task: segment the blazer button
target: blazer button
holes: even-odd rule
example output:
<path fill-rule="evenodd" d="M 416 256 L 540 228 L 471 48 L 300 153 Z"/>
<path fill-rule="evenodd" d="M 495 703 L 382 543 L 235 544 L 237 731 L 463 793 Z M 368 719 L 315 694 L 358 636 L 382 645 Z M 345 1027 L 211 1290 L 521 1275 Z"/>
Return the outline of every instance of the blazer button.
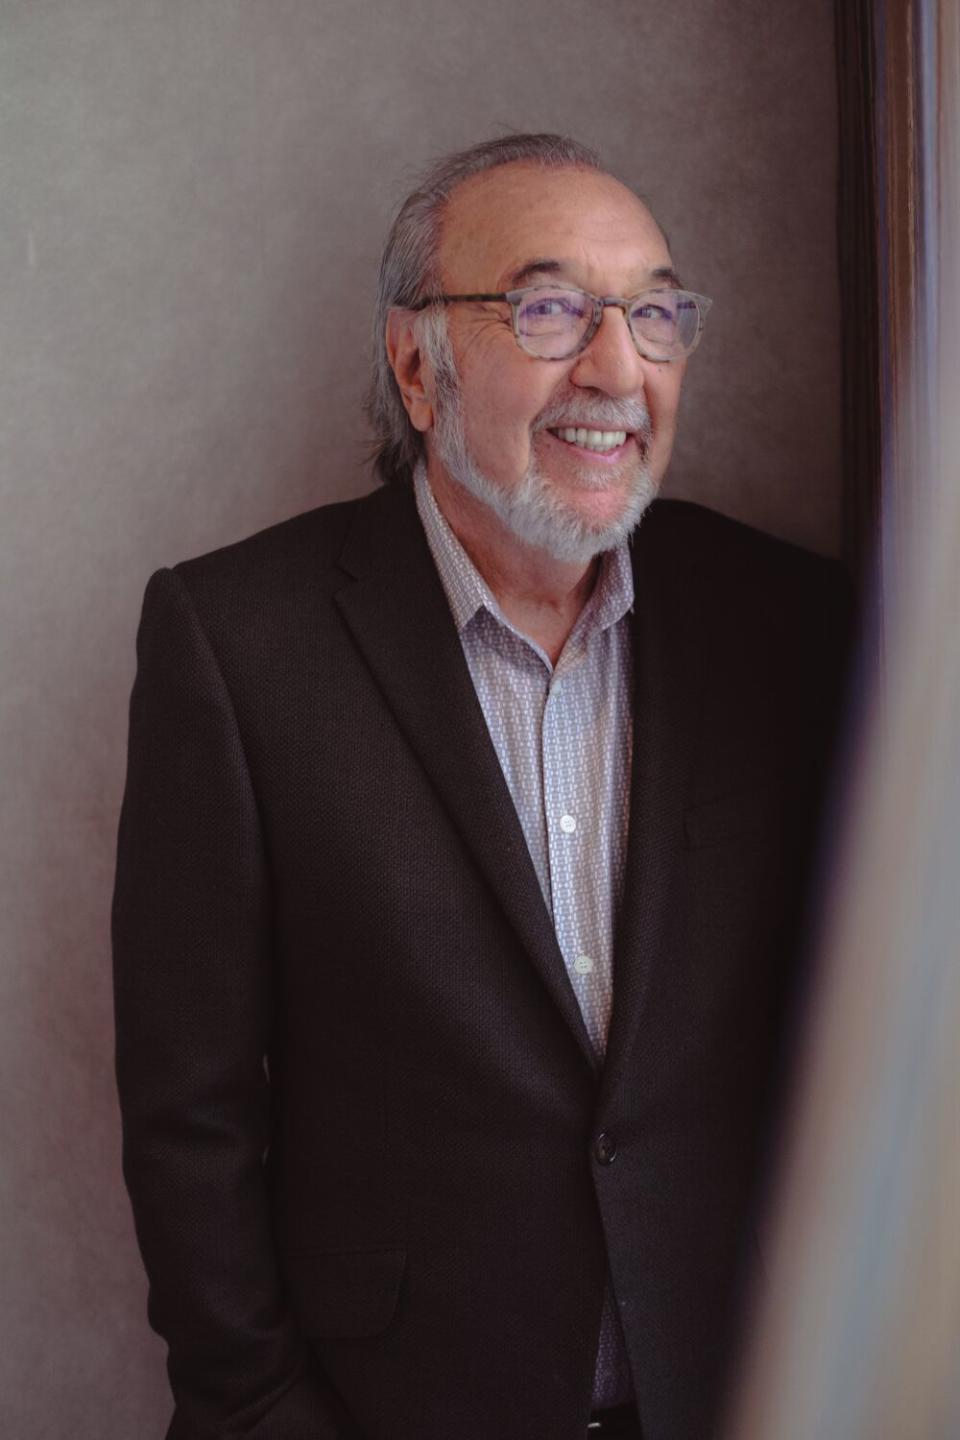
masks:
<path fill-rule="evenodd" d="M 602 1165 L 610 1165 L 616 1157 L 618 1148 L 614 1136 L 606 1132 L 602 1132 L 595 1140 L 594 1151 L 597 1162 Z"/>

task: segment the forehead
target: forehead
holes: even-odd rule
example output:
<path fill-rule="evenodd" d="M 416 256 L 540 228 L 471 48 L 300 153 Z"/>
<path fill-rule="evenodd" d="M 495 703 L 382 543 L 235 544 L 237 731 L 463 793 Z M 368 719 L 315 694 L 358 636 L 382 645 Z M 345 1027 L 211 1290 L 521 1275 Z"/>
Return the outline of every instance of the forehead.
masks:
<path fill-rule="evenodd" d="M 439 255 L 443 288 L 448 291 L 505 288 L 516 270 L 541 258 L 562 262 L 570 282 L 603 288 L 642 283 L 653 270 L 670 265 L 670 254 L 662 233 L 644 203 L 612 177 L 594 171 L 569 168 L 547 170 L 519 162 L 486 172 L 463 183 L 453 192 L 443 213 Z"/>

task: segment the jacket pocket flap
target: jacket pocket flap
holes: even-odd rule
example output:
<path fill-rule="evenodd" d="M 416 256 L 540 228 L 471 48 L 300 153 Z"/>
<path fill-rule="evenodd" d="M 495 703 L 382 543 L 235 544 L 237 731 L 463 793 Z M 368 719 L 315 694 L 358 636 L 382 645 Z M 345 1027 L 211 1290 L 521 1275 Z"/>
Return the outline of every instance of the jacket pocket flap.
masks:
<path fill-rule="evenodd" d="M 360 1338 L 379 1334 L 388 1326 L 396 1309 L 407 1253 L 403 1248 L 379 1248 L 370 1250 L 326 1252 L 322 1251 L 288 1252 L 284 1258 L 285 1277 L 293 1311 L 305 1336 L 312 1338 Z"/>

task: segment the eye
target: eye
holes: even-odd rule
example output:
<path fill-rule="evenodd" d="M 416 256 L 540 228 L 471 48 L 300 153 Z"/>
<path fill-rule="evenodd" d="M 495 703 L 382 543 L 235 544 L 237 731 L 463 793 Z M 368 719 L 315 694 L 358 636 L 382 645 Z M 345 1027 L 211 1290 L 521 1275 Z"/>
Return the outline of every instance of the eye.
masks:
<path fill-rule="evenodd" d="M 575 296 L 564 296 L 553 294 L 534 298 L 525 302 L 522 308 L 523 316 L 532 320 L 560 318 L 579 318 L 583 312 L 583 303 Z"/>
<path fill-rule="evenodd" d="M 676 312 L 674 308 L 670 308 L 653 302 L 647 301 L 635 306 L 631 312 L 634 319 L 659 323 L 673 323 L 676 318 Z"/>
<path fill-rule="evenodd" d="M 674 359 L 690 352 L 696 346 L 702 322 L 701 313 L 697 298 L 688 292 L 659 290 L 636 297 L 629 313 L 630 325 L 639 349 L 644 353 L 644 344 L 655 348 L 649 355 L 667 359 Z"/>
<path fill-rule="evenodd" d="M 543 299 L 533 302 L 525 307 L 526 314 L 536 317 L 554 316 L 564 313 L 565 309 L 564 302 L 557 299 Z"/>

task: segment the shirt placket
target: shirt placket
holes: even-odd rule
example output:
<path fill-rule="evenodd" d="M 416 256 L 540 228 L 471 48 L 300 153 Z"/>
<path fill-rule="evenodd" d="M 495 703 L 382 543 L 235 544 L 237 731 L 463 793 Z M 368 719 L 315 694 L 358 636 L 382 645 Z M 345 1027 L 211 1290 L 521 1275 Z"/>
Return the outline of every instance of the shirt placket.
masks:
<path fill-rule="evenodd" d="M 591 1040 L 598 1054 L 603 1055 L 609 1018 L 608 958 L 604 952 L 598 907 L 596 818 L 591 796 L 596 778 L 583 765 L 580 692 L 585 674 L 582 659 L 564 659 L 549 683 L 542 728 L 542 766 L 545 820 L 555 932 Z"/>

